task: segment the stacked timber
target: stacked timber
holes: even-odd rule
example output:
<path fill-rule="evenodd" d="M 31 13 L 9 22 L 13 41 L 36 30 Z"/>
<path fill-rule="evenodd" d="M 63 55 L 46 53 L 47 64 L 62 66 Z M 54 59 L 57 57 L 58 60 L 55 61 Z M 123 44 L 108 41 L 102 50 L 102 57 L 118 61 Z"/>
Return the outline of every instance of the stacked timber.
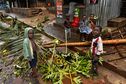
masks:
<path fill-rule="evenodd" d="M 111 31 L 112 33 L 112 37 L 113 39 L 122 38 L 126 38 L 126 18 L 122 17 L 117 17 L 119 18 L 116 18 L 109 20 L 107 24 L 109 24 L 106 26 L 111 27 L 109 28 L 113 31 Z"/>
<path fill-rule="evenodd" d="M 116 18 L 109 20 L 108 19 L 107 26 L 110 27 L 121 27 L 126 26 L 126 18 L 122 17 L 118 17 L 120 18 Z"/>

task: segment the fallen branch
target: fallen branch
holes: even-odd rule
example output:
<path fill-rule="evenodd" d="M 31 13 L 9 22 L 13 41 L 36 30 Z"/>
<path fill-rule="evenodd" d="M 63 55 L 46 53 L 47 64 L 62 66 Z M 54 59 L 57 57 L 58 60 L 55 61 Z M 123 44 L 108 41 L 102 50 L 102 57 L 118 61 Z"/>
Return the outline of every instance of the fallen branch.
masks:
<path fill-rule="evenodd" d="M 67 45 L 68 46 L 90 46 L 91 44 L 91 42 L 87 42 L 89 41 L 85 42 L 72 42 L 66 43 L 62 43 L 56 46 L 57 47 L 63 47 Z M 122 44 L 126 44 L 126 39 L 117 39 L 113 40 L 103 40 L 103 44 L 106 45 L 113 45 Z M 47 44 L 42 46 L 45 48 L 52 48 L 54 45 L 50 43 L 49 44 L 47 43 Z"/>

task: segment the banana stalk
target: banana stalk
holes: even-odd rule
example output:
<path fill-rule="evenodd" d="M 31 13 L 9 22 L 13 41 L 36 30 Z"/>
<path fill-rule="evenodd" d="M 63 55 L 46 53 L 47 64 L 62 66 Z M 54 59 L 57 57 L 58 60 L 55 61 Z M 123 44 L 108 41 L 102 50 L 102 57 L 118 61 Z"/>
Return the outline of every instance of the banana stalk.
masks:
<path fill-rule="evenodd" d="M 17 40 L 6 42 L 5 45 L 1 46 L 2 51 L 3 50 L 10 46 L 13 47 L 11 46 L 17 43 L 18 43 L 22 44 L 23 40 L 24 39 L 19 39 L 21 40 Z"/>
<path fill-rule="evenodd" d="M 20 51 L 21 50 L 23 49 L 21 47 L 20 49 L 16 49 L 12 50 L 9 51 L 9 54 L 12 54 Z"/>
<path fill-rule="evenodd" d="M 23 45 L 21 44 L 14 46 L 11 47 L 11 50 L 16 49 L 22 48 Z"/>
<path fill-rule="evenodd" d="M 13 57 L 14 57 L 14 60 L 18 54 L 19 58 L 21 56 L 23 56 L 22 50 L 21 50 L 15 53 L 10 54 L 5 57 L 7 59 Z"/>

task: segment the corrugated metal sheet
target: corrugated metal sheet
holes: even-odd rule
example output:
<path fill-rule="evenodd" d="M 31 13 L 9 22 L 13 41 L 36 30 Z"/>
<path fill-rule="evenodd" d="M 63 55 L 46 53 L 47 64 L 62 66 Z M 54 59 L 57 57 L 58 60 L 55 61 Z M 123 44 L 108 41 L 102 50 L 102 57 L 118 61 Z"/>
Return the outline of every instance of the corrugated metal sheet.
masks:
<path fill-rule="evenodd" d="M 98 22 L 97 20 L 97 25 L 104 26 L 108 25 L 107 24 L 107 20 L 117 17 L 121 14 L 120 13 L 121 0 L 98 0 L 98 3 L 96 4 L 90 4 L 90 0 L 86 0 L 84 1 L 86 4 L 86 9 L 84 9 L 84 13 L 82 13 L 88 16 L 91 14 L 93 14 L 99 17 Z"/>

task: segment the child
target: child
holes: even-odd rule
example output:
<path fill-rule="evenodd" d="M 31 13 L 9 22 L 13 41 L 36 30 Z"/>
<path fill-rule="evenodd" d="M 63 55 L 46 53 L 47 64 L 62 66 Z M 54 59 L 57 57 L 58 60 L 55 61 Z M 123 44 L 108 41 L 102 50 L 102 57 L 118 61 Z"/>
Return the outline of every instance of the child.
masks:
<path fill-rule="evenodd" d="M 71 37 L 71 25 L 69 19 L 69 15 L 66 15 L 66 18 L 64 22 L 65 31 L 65 35 L 66 33 L 69 40 Z"/>
<path fill-rule="evenodd" d="M 96 24 L 96 19 L 94 18 L 94 14 L 91 14 L 89 18 L 89 25 L 92 30 L 95 28 Z"/>
<path fill-rule="evenodd" d="M 83 41 L 87 40 L 88 37 L 86 36 L 89 36 L 90 33 L 91 35 L 92 29 L 87 26 L 87 22 L 88 23 L 86 19 L 86 16 L 84 14 L 83 17 L 82 21 L 80 21 L 80 27 L 79 25 L 80 35 L 80 40 Z"/>
<path fill-rule="evenodd" d="M 102 40 L 100 35 L 102 28 L 100 26 L 96 26 L 93 31 L 92 34 L 93 32 L 93 37 L 91 47 L 92 57 L 93 55 L 92 59 L 93 57 L 92 62 L 92 67 L 93 73 L 98 74 L 97 70 L 97 66 L 99 61 L 99 57 L 103 52 L 103 45 Z"/>
<path fill-rule="evenodd" d="M 32 28 L 29 27 L 25 29 L 25 33 L 24 34 L 25 38 L 23 42 L 23 49 L 25 60 L 26 58 L 29 62 L 30 66 L 32 69 L 32 73 L 30 74 L 34 77 L 37 77 L 37 72 L 36 68 L 37 60 L 37 51 L 36 53 L 37 46 L 34 40 L 34 32 Z"/>

